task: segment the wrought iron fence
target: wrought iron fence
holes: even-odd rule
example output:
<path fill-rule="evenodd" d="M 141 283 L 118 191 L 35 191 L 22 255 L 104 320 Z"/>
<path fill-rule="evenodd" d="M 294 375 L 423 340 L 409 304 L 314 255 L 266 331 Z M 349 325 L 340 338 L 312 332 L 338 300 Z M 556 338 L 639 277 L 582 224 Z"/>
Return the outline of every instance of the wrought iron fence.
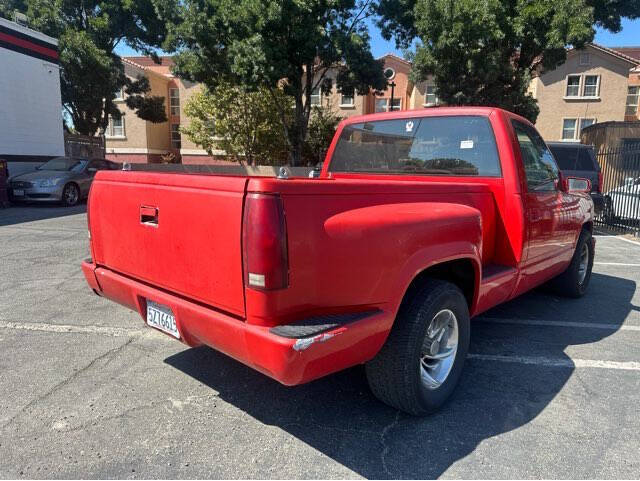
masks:
<path fill-rule="evenodd" d="M 634 234 L 640 237 L 640 141 L 635 140 L 622 140 L 621 146 L 614 148 L 603 148 L 597 155 L 602 174 L 602 191 L 604 198 L 604 208 L 602 213 L 597 219 L 597 223 L 617 232 Z"/>

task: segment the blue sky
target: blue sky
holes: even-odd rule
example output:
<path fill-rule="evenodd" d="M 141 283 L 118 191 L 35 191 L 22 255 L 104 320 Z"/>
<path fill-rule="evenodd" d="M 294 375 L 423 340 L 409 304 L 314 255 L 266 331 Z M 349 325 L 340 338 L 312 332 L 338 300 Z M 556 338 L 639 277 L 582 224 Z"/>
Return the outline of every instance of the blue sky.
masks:
<path fill-rule="evenodd" d="M 599 28 L 596 34 L 595 42 L 605 46 L 640 46 L 640 20 L 631 21 L 624 19 L 622 32 L 615 34 Z M 372 24 L 370 24 L 370 30 L 372 38 L 372 51 L 374 56 L 378 57 L 390 52 L 402 57 L 402 52 L 396 49 L 393 41 L 387 41 L 382 38 L 378 29 Z M 116 49 L 117 54 L 125 56 L 138 54 L 131 49 L 125 46 L 121 46 Z"/>

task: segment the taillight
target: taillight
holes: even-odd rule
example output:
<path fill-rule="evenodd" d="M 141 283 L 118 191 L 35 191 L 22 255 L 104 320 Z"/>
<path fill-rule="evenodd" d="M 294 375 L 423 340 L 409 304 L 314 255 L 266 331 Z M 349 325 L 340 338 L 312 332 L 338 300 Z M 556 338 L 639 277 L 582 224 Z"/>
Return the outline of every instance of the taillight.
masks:
<path fill-rule="evenodd" d="M 246 287 L 264 290 L 282 289 L 288 287 L 288 257 L 286 225 L 282 200 L 278 195 L 251 193 L 246 196 L 243 226 L 243 234 L 244 278 Z"/>
<path fill-rule="evenodd" d="M 598 173 L 598 184 L 597 191 L 598 193 L 602 193 L 603 185 L 603 175 L 601 171 L 599 172 Z"/>

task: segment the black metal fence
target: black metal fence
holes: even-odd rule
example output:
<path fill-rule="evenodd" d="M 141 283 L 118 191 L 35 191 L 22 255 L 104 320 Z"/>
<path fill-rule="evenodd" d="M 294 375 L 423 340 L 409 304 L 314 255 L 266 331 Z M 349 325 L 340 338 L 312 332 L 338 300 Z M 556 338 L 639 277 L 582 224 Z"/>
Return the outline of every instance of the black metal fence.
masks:
<path fill-rule="evenodd" d="M 602 174 L 602 191 L 604 198 L 604 209 L 602 213 L 597 219 L 597 223 L 611 230 L 622 233 L 631 233 L 640 237 L 640 141 L 635 140 L 622 140 L 621 145 L 615 148 L 604 148 L 597 155 Z"/>

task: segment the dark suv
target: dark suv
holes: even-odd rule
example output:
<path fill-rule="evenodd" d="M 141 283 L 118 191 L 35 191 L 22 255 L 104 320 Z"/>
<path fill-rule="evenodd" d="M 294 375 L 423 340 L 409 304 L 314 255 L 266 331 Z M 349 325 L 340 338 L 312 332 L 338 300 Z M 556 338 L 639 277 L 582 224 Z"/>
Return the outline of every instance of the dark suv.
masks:
<path fill-rule="evenodd" d="M 597 161 L 593 146 L 575 143 L 555 142 L 548 142 L 547 144 L 556 159 L 559 168 L 564 176 L 569 176 L 589 179 L 591 182 L 591 194 L 594 204 L 596 215 L 601 215 L 604 209 L 604 197 L 602 193 L 602 176 L 601 169 Z"/>

